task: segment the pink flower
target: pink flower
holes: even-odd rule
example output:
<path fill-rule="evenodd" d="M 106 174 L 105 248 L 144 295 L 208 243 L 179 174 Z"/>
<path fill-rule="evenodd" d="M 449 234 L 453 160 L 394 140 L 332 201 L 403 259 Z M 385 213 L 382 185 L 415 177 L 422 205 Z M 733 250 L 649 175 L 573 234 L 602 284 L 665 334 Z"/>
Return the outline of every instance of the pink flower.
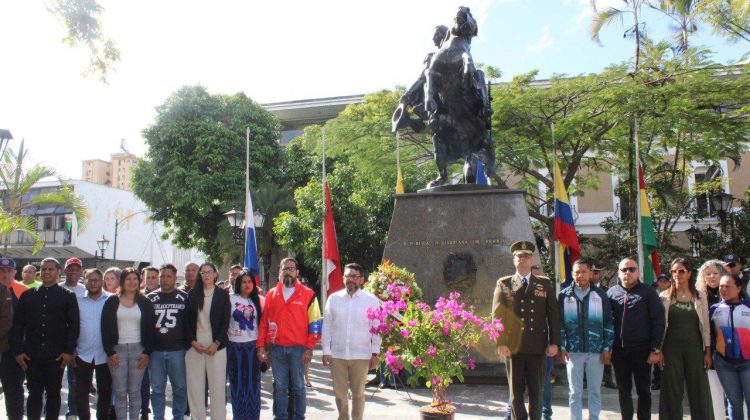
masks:
<path fill-rule="evenodd" d="M 421 358 L 417 357 L 416 356 L 412 365 L 417 368 L 423 365 L 424 363 Z"/>
<path fill-rule="evenodd" d="M 389 366 L 391 370 L 394 374 L 398 374 L 398 373 L 403 367 L 401 359 L 393 354 L 391 350 L 386 351 L 386 362 Z"/>
<path fill-rule="evenodd" d="M 471 370 L 474 370 L 476 366 L 474 360 L 471 358 L 469 358 L 468 361 L 469 366 Z"/>
<path fill-rule="evenodd" d="M 431 345 L 425 353 L 426 356 L 433 358 L 436 356 L 436 349 L 435 347 Z"/>
<path fill-rule="evenodd" d="M 417 325 L 417 321 L 415 320 L 411 320 L 407 321 L 407 326 L 412 327 L 416 326 Z"/>
<path fill-rule="evenodd" d="M 401 336 L 405 337 L 403 338 L 409 338 L 410 336 L 410 332 L 403 328 L 401 328 L 400 331 Z"/>

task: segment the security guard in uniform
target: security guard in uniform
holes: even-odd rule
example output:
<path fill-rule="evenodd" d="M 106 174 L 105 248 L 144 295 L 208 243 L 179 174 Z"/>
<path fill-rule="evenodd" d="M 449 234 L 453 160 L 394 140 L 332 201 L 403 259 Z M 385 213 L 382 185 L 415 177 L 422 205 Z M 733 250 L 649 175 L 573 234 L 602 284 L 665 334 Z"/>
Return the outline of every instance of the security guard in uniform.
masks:
<path fill-rule="evenodd" d="M 546 365 L 546 356 L 556 356 L 561 338 L 560 333 L 561 322 L 553 284 L 549 278 L 531 275 L 532 258 L 535 247 L 530 241 L 519 241 L 512 244 L 510 248 L 516 270 L 514 275 L 503 277 L 498 280 L 493 298 L 493 318 L 502 320 L 506 331 L 497 339 L 497 350 L 499 355 L 505 357 L 510 391 L 512 416 L 515 420 L 542 419 L 542 390 Z M 528 415 L 524 403 L 524 392 L 528 388 L 529 406 Z"/>

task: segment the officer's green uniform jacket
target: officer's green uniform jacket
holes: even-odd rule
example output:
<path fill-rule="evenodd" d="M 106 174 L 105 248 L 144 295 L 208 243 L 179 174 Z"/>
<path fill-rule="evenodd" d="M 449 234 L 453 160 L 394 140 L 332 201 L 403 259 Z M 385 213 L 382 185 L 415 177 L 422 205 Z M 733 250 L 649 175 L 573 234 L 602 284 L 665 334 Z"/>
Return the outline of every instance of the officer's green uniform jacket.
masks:
<path fill-rule="evenodd" d="M 494 292 L 492 308 L 493 319 L 501 319 L 504 326 L 504 331 L 497 340 L 497 346 L 503 345 L 508 346 L 512 354 L 544 354 L 548 345 L 560 345 L 561 340 L 559 307 L 556 300 L 554 287 L 549 278 L 530 275 L 528 286 L 524 285 L 523 280 L 518 274 L 499 278 Z"/>

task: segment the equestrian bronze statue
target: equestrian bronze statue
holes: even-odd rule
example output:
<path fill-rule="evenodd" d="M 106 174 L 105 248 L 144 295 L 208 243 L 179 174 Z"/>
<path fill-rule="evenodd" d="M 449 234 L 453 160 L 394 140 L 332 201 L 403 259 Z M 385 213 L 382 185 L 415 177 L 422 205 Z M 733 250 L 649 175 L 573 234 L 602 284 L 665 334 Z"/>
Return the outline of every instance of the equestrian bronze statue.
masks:
<path fill-rule="evenodd" d="M 432 135 L 434 155 L 439 177 L 427 184 L 430 188 L 448 183 L 447 165 L 464 159 L 464 183 L 474 183 L 476 178 L 477 161 L 481 160 L 487 180 L 494 171 L 494 151 L 490 131 L 490 120 L 491 108 L 489 92 L 483 72 L 475 67 L 470 51 L 471 39 L 478 34 L 477 24 L 468 7 L 459 7 L 451 28 L 438 26 L 433 37 L 437 50 L 427 55 L 424 70 L 417 81 L 403 95 L 392 119 L 392 128 L 394 132 L 400 129 L 410 128 L 417 133 L 427 128 Z M 409 107 L 416 118 L 410 118 Z"/>

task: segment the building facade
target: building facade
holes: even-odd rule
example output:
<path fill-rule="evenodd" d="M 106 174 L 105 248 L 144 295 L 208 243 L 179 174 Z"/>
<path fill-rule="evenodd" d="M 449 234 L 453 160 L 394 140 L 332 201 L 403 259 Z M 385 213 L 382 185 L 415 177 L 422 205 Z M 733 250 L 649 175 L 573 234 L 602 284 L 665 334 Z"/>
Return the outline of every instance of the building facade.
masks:
<path fill-rule="evenodd" d="M 85 160 L 82 163 L 82 179 L 89 182 L 101 185 L 110 186 L 114 188 L 130 191 L 132 191 L 131 183 L 132 173 L 132 169 L 137 160 L 136 156 L 128 152 L 112 154 L 109 161 L 99 159 Z"/>
<path fill-rule="evenodd" d="M 59 206 L 35 206 L 25 210 L 26 214 L 35 218 L 37 223 L 37 233 L 46 246 L 37 253 L 32 255 L 33 244 L 30 237 L 22 232 L 13 232 L 8 238 L 6 255 L 15 259 L 18 264 L 37 263 L 47 257 L 54 257 L 62 262 L 71 257 L 79 257 L 86 267 L 96 267 L 101 268 L 151 265 L 159 266 L 167 262 L 175 263 L 180 270 L 187 261 L 202 262 L 206 257 L 195 250 L 180 249 L 169 240 L 161 239 L 165 231 L 163 224 L 149 220 L 146 205 L 130 191 L 81 180 L 67 181 L 75 192 L 84 199 L 89 215 L 85 229 L 81 229 L 71 209 Z M 25 200 L 30 200 L 34 195 L 46 192 L 52 192 L 60 188 L 60 181 L 44 181 L 35 185 Z M 97 241 L 103 237 L 110 242 L 102 256 Z"/>

